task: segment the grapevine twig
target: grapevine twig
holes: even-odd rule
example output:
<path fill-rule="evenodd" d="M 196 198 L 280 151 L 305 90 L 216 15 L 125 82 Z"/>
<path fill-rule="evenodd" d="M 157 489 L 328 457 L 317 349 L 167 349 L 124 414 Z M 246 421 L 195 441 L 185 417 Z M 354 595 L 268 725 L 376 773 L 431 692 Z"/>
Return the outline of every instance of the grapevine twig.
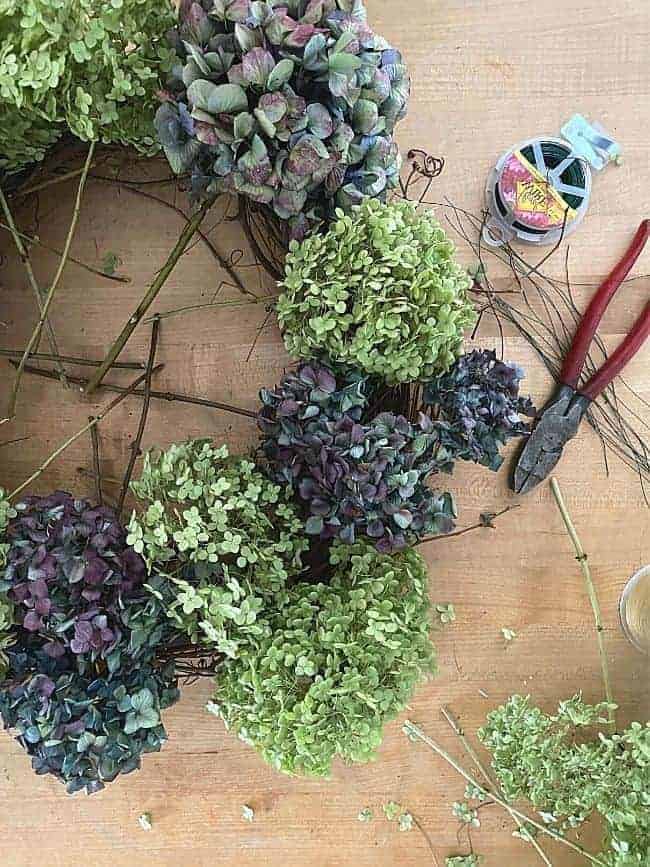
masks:
<path fill-rule="evenodd" d="M 102 475 L 100 480 L 103 485 L 114 485 L 121 486 L 123 480 L 114 477 Z M 82 477 L 95 480 L 96 476 L 96 473 L 83 467 L 77 467 L 76 472 Z"/>
<path fill-rule="evenodd" d="M 119 336 L 114 342 L 101 365 L 90 381 L 85 392 L 90 396 L 100 384 L 108 371 L 119 355 L 133 332 L 153 302 L 185 250 L 188 244 L 217 197 L 212 195 L 202 206 L 187 222 L 167 260 L 155 278 L 134 312 L 128 320 Z"/>
<path fill-rule="evenodd" d="M 0 188 L 0 203 L 8 225 L 8 230 L 11 234 L 18 253 L 24 266 L 28 281 L 36 298 L 39 311 L 42 315 L 44 302 L 44 294 L 36 279 L 29 255 L 22 241 L 21 234 L 17 229 L 12 214 L 2 190 Z M 51 352 L 58 357 L 59 353 L 57 341 L 49 316 L 45 316 L 45 330 Z M 67 383 L 64 367 L 59 359 L 56 366 L 62 384 L 66 387 Z"/>
<path fill-rule="evenodd" d="M 24 197 L 51 186 L 75 178 L 84 172 L 82 167 L 52 177 L 48 179 L 34 184 L 18 191 L 16 196 Z M 90 167 L 93 168 L 96 163 L 92 163 Z"/>
<path fill-rule="evenodd" d="M 477 753 L 467 738 L 463 729 L 449 708 L 442 706 L 441 713 L 457 736 L 468 755 L 488 785 L 488 789 L 485 790 L 492 796 L 493 790 L 497 789 L 497 785 L 492 779 Z M 527 833 L 525 838 L 535 849 L 543 862 L 549 867 L 553 867 L 551 862 L 535 838 Z M 515 822 L 520 831 L 525 830 L 525 826 L 509 805 L 507 810 L 511 817 Z"/>
<path fill-rule="evenodd" d="M 6 441 L 0 442 L 0 448 L 7 447 L 7 446 L 17 444 L 17 443 L 29 440 L 32 437 L 26 436 L 14 438 Z"/>
<path fill-rule="evenodd" d="M 572 849 L 589 861 L 599 867 L 607 867 L 604 861 L 590 853 L 581 846 L 553 829 L 544 825 L 513 807 L 498 794 L 490 792 L 491 799 L 505 810 L 513 814 L 524 823 L 529 824 L 558 842 Z M 420 740 L 443 759 L 463 777 L 469 783 L 480 790 L 485 788 L 468 772 L 442 747 L 424 733 L 420 728 L 410 721 L 406 720 L 403 727 L 405 734 L 411 738 Z"/>
<path fill-rule="evenodd" d="M 67 258 L 69 262 L 71 262 L 92 274 L 111 281 L 127 284 L 131 282 L 131 278 L 127 276 L 119 274 L 110 274 L 105 271 L 95 267 L 69 254 Z M 38 246 L 61 257 L 62 251 L 55 247 L 48 244 L 39 238 L 30 235 L 23 232 L 18 232 L 18 236 L 29 244 Z M 0 222 L 0 229 L 11 231 L 10 227 Z"/>
<path fill-rule="evenodd" d="M 103 505 L 103 497 L 101 483 L 101 470 L 99 454 L 99 445 L 98 428 L 97 424 L 92 424 L 90 430 L 93 454 L 93 465 L 96 490 L 96 494 L 98 505 Z M 90 423 L 94 420 L 92 416 L 88 419 Z"/>
<path fill-rule="evenodd" d="M 221 301 L 187 306 L 166 311 L 156 314 L 158 318 L 162 319 L 189 312 L 210 308 L 233 307 L 238 307 L 256 305 L 267 303 L 271 303 L 280 296 L 275 295 L 270 296 L 263 296 L 248 300 L 239 300 Z M 148 317 L 143 320 L 144 323 L 151 322 L 155 317 Z"/>
<path fill-rule="evenodd" d="M 464 535 L 465 534 L 481 528 L 495 529 L 493 521 L 510 511 L 519 508 L 519 504 L 514 504 L 508 506 L 496 513 L 483 513 L 479 522 L 464 528 L 445 534 L 444 533 L 422 538 L 415 544 L 419 545 L 434 541 L 443 540 Z"/>
<path fill-rule="evenodd" d="M 11 500 L 19 494 L 41 475 L 59 455 L 88 431 L 102 420 L 128 396 L 135 393 L 137 388 L 146 379 L 146 371 L 138 378 L 96 416 L 90 419 L 88 423 L 66 440 L 42 463 L 34 473 L 13 491 L 9 495 L 7 499 Z M 154 371 L 162 369 L 163 365 L 158 365 Z"/>
<path fill-rule="evenodd" d="M 589 598 L 593 612 L 596 629 L 598 648 L 606 698 L 610 706 L 608 713 L 610 725 L 615 726 L 614 700 L 603 634 L 604 630 L 599 602 L 588 561 L 588 557 L 583 548 L 564 501 L 559 484 L 556 478 L 551 478 L 551 489 L 569 536 L 573 544 L 587 588 Z"/>
<path fill-rule="evenodd" d="M 9 401 L 8 414 L 4 421 L 7 421 L 14 417 L 17 397 L 23 370 L 29 355 L 35 347 L 39 339 L 43 325 L 47 318 L 48 312 L 63 274 L 77 224 L 81 207 L 81 202 L 87 176 L 96 143 L 92 141 L 89 148 L 77 192 L 74 209 L 63 252 L 54 278 L 43 304 L 39 321 L 34 329 L 18 367 Z"/>
<path fill-rule="evenodd" d="M 207 247 L 221 268 L 225 271 L 236 286 L 243 294 L 255 297 L 253 293 L 244 286 L 238 275 L 229 262 L 226 261 L 214 244 L 205 233 L 201 232 L 197 226 L 195 233 Z M 176 213 L 188 223 L 190 219 L 181 208 L 159 197 L 131 185 L 124 185 L 124 189 L 136 195 L 146 198 L 172 210 Z M 106 182 L 122 185 L 123 181 L 118 180 Z"/>
<path fill-rule="evenodd" d="M 29 360 L 50 361 L 56 362 L 57 361 L 79 366 L 86 366 L 97 367 L 103 362 L 96 360 L 85 359 L 80 357 L 34 352 L 29 354 Z M 143 362 L 116 362 L 112 365 L 114 369 L 134 370 L 144 370 L 146 366 Z M 0 357 L 15 358 L 20 358 L 24 354 L 24 350 L 0 349 Z"/>
<path fill-rule="evenodd" d="M 158 341 L 159 319 L 154 317 L 149 354 L 144 385 L 144 396 L 141 415 L 136 435 L 131 446 L 131 453 L 120 492 L 117 508 L 117 516 L 121 516 L 132 475 L 137 459 L 141 452 L 141 443 L 146 425 L 151 395 L 151 381 Z"/>
<path fill-rule="evenodd" d="M 254 419 L 258 419 L 258 413 L 228 404 L 168 391 L 151 390 L 150 394 L 151 398 L 173 402 L 179 402 L 202 406 Z M 56 375 L 53 371 L 45 370 L 29 365 L 25 365 L 25 373 L 49 379 L 55 379 Z M 126 389 L 122 386 L 111 383 L 103 383 L 102 387 L 108 391 L 123 393 Z M 88 380 L 74 376 L 69 376 L 69 382 L 80 385 L 84 390 L 87 386 Z M 144 396 L 144 390 L 138 389 L 132 393 L 137 396 Z M 13 361 L 9 363 L 16 364 Z"/>

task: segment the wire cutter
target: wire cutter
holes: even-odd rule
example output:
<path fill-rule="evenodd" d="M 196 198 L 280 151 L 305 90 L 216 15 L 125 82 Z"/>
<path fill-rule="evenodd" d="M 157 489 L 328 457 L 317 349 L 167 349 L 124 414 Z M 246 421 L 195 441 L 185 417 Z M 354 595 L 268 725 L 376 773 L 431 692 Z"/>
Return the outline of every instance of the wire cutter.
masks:
<path fill-rule="evenodd" d="M 532 432 L 523 447 L 511 482 L 512 489 L 518 493 L 527 493 L 548 477 L 560 459 L 565 445 L 575 436 L 582 420 L 590 405 L 622 370 L 638 351 L 650 334 L 650 301 L 646 304 L 645 309 L 627 336 L 615 351 L 583 386 L 578 385 L 592 340 L 605 311 L 641 253 L 650 235 L 650 219 L 641 223 L 627 252 L 601 285 L 592 299 L 578 327 L 571 347 L 564 361 L 556 392 L 538 417 Z"/>

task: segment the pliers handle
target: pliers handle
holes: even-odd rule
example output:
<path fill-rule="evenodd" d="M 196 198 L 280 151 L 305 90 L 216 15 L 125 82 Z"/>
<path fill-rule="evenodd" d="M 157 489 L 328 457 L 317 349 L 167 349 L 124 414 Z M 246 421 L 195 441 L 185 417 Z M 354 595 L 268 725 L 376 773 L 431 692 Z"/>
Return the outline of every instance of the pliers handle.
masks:
<path fill-rule="evenodd" d="M 586 384 L 579 388 L 579 383 L 591 342 L 606 309 L 638 258 L 650 235 L 650 220 L 645 220 L 641 224 L 624 256 L 601 285 L 591 301 L 579 326 L 561 372 L 558 389 L 539 417 L 530 436 L 524 445 L 513 474 L 512 487 L 518 493 L 527 493 L 549 475 L 560 460 L 564 446 L 576 435 L 581 422 L 591 403 L 626 365 L 650 335 L 650 301 L 629 333 L 616 350 Z"/>
<path fill-rule="evenodd" d="M 591 301 L 578 328 L 572 345 L 566 358 L 561 372 L 560 381 L 591 400 L 595 399 L 626 365 L 641 347 L 650 334 L 650 301 L 629 333 L 616 350 L 584 386 L 578 389 L 578 385 L 589 349 L 603 315 L 614 296 L 636 262 L 650 236 L 650 220 L 644 220 L 640 225 L 627 252 L 601 285 Z"/>

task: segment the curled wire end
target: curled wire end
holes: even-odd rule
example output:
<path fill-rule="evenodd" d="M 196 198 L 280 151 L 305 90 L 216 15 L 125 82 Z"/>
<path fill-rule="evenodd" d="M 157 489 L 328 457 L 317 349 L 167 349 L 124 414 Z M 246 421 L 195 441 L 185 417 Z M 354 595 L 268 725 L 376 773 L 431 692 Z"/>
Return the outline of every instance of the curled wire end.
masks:
<path fill-rule="evenodd" d="M 410 149 L 407 156 L 411 162 L 413 171 L 422 176 L 429 178 L 434 178 L 439 176 L 444 169 L 445 163 L 444 158 L 434 156 L 421 149 Z"/>

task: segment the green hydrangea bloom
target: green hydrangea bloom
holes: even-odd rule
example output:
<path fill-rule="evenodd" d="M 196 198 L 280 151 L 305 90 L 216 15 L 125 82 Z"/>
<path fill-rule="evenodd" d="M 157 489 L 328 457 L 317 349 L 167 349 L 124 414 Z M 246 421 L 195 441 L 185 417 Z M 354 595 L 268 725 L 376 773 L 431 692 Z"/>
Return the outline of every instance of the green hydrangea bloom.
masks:
<path fill-rule="evenodd" d="M 429 636 L 429 608 L 426 565 L 420 554 L 410 549 L 388 557 L 364 542 L 351 546 L 335 542 L 330 553 L 331 575 L 329 584 L 299 583 L 290 589 L 287 603 L 269 614 L 269 632 L 243 648 L 237 661 L 227 663 L 218 677 L 215 701 L 208 707 L 245 741 L 255 747 L 270 764 L 287 773 L 328 775 L 336 755 L 348 762 L 371 760 L 382 739 L 383 726 L 405 708 L 418 681 L 435 670 L 435 652 Z"/>
<path fill-rule="evenodd" d="M 12 602 L 4 593 L 0 593 L 0 682 L 4 679 L 7 673 L 9 665 L 7 657 L 3 651 L 14 643 L 15 638 L 11 630 L 14 623 L 14 607 Z"/>
<path fill-rule="evenodd" d="M 43 158 L 47 149 L 68 130 L 80 139 L 132 145 L 144 152 L 154 153 L 157 149 L 153 120 L 157 104 L 155 92 L 173 63 L 173 52 L 164 42 L 164 34 L 174 21 L 172 3 L 152 0 L 3 0 L 0 4 L 0 168 L 12 172 Z"/>
<path fill-rule="evenodd" d="M 505 704 L 489 714 L 485 726 L 478 731 L 479 738 L 492 755 L 492 764 L 504 794 L 509 801 L 528 799 L 546 822 L 562 834 L 578 828 L 596 812 L 602 817 L 605 831 L 604 851 L 599 854 L 600 862 L 611 867 L 642 867 L 650 861 L 650 723 L 633 722 L 625 731 L 608 734 L 599 731 L 593 739 L 585 738 L 584 729 L 605 726 L 609 704 L 588 705 L 578 695 L 560 703 L 556 715 L 551 715 L 532 705 L 529 697 L 513 695 Z"/>
<path fill-rule="evenodd" d="M 8 525 L 10 519 L 16 516 L 16 512 L 9 502 L 6 498 L 6 494 L 3 488 L 0 488 L 0 568 L 4 567 L 6 554 L 8 547 L 5 541 L 5 531 Z"/>
<path fill-rule="evenodd" d="M 296 358 L 326 357 L 332 362 L 350 364 L 393 384 L 430 378 L 448 369 L 460 352 L 465 331 L 475 323 L 476 315 L 466 293 L 471 283 L 466 272 L 454 259 L 455 248 L 430 211 L 419 212 L 412 203 L 402 201 L 385 204 L 369 198 L 347 215 L 337 209 L 337 218 L 326 235 L 312 235 L 301 243 L 293 242 L 286 260 L 286 271 L 277 310 L 286 348 Z"/>
<path fill-rule="evenodd" d="M 262 475 L 253 462 L 242 458 L 230 458 L 227 447 L 215 448 L 209 440 L 198 440 L 174 445 L 158 455 L 146 454 L 141 479 L 131 486 L 145 506 L 141 513 L 132 515 L 127 542 L 144 557 L 150 571 L 167 576 L 169 580 L 155 586 L 179 629 L 196 642 L 204 643 L 233 658 L 245 637 L 261 637 L 269 628 L 261 615 L 270 599 L 275 606 L 282 599 L 289 577 L 301 571 L 301 555 L 308 547 L 303 524 L 281 488 Z"/>

